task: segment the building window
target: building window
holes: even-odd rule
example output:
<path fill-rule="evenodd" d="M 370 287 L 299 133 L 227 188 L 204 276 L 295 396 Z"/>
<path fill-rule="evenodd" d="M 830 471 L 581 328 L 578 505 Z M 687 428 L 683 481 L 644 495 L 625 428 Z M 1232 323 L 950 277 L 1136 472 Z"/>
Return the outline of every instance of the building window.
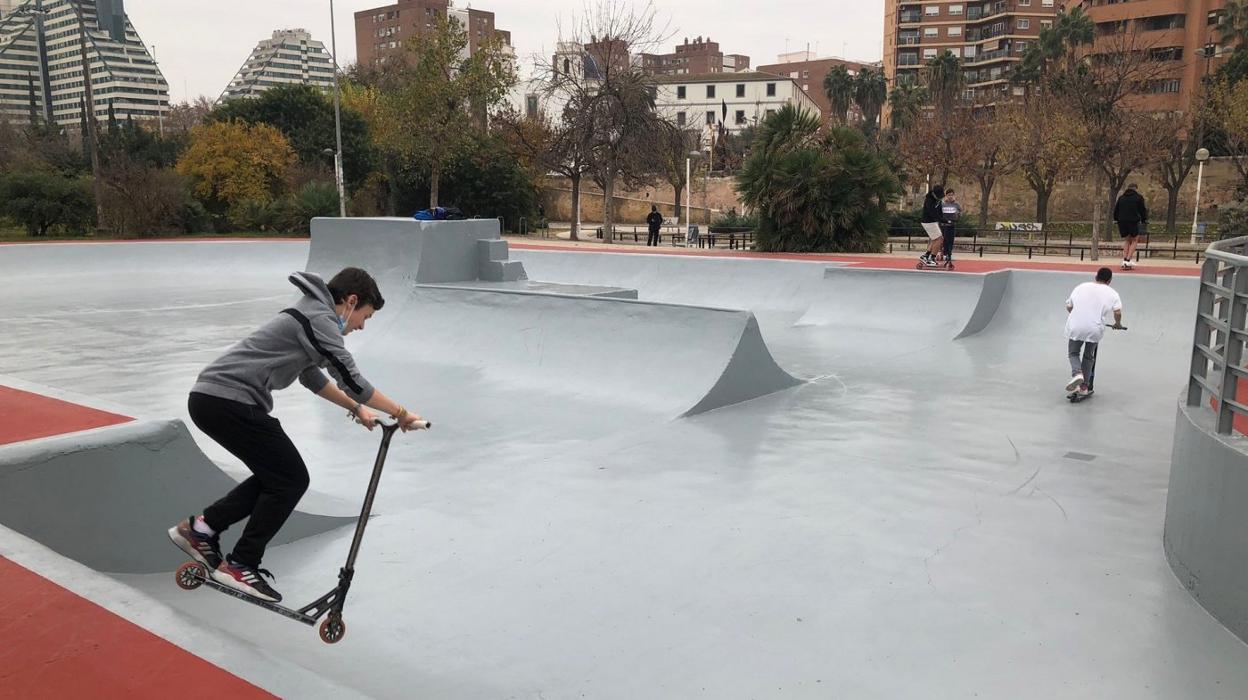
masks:
<path fill-rule="evenodd" d="M 960 37 L 962 34 L 962 26 L 950 26 L 947 30 L 947 35 L 950 37 Z"/>
<path fill-rule="evenodd" d="M 716 85 L 706 85 L 706 98 L 716 98 Z"/>
<path fill-rule="evenodd" d="M 716 113 L 714 110 L 706 111 L 706 125 L 714 125 L 716 122 Z"/>
<path fill-rule="evenodd" d="M 1030 20 L 1026 18 L 1018 18 L 1016 25 L 1018 29 L 1030 29 Z"/>
<path fill-rule="evenodd" d="M 774 97 L 776 94 L 776 83 L 766 83 L 766 96 L 770 97 Z"/>
<path fill-rule="evenodd" d="M 933 38 L 937 37 L 939 32 L 938 28 L 934 27 L 927 27 L 923 29 L 924 37 Z"/>
<path fill-rule="evenodd" d="M 932 59 L 936 57 L 936 49 L 932 48 L 923 50 L 923 59 Z"/>
<path fill-rule="evenodd" d="M 1018 0 L 1018 6 L 1023 7 L 1029 7 L 1031 4 L 1031 0 Z"/>
<path fill-rule="evenodd" d="M 744 110 L 735 110 L 734 121 L 736 125 L 741 125 L 746 123 L 746 114 Z"/>
<path fill-rule="evenodd" d="M 745 96 L 745 84 L 737 84 L 735 90 L 735 97 L 741 98 Z"/>
<path fill-rule="evenodd" d="M 937 5 L 927 5 L 924 9 L 924 14 L 927 16 L 938 16 L 940 13 L 940 7 Z"/>
<path fill-rule="evenodd" d="M 769 117 L 773 116 L 776 114 L 776 110 L 772 109 L 767 109 L 766 112 L 766 116 Z"/>
<path fill-rule="evenodd" d="M 963 13 L 963 5 L 950 5 L 948 9 L 948 13 L 952 16 L 961 16 Z"/>
<path fill-rule="evenodd" d="M 686 99 L 686 86 L 677 86 L 676 93 L 677 99 Z"/>
<path fill-rule="evenodd" d="M 678 126 L 684 126 L 686 123 L 686 113 L 682 111 L 676 113 L 676 122 Z"/>
<path fill-rule="evenodd" d="M 526 95 L 526 116 L 529 118 L 536 118 L 538 114 L 538 97 L 535 95 Z"/>

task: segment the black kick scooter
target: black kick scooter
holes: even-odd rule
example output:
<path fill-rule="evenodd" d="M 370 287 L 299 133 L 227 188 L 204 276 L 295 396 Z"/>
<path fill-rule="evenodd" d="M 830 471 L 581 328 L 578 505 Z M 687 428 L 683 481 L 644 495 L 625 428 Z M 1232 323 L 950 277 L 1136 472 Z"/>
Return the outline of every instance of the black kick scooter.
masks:
<path fill-rule="evenodd" d="M 354 566 L 376 493 L 391 440 L 399 426 L 397 422 L 380 420 L 376 423 L 382 430 L 381 442 L 345 566 L 340 569 L 337 586 L 321 597 L 299 609 L 288 608 L 279 604 L 257 598 L 219 583 L 210 577 L 204 566 L 196 561 L 185 562 L 176 570 L 175 579 L 178 586 L 185 590 L 194 590 L 203 584 L 226 594 L 310 626 L 314 626 L 321 617 L 325 616 L 319 627 L 319 637 L 327 644 L 337 643 L 345 636 L 346 625 L 342 618 L 343 607 L 354 573 Z M 429 429 L 432 423 L 415 424 L 418 429 Z"/>

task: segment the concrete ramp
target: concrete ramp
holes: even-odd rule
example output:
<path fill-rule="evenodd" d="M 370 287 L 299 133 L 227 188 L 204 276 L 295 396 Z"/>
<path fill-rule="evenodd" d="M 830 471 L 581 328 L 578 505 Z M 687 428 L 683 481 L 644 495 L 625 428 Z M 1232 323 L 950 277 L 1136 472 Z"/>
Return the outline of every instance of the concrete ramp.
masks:
<path fill-rule="evenodd" d="M 396 347 L 419 348 L 419 363 L 467 368 L 491 384 L 528 391 L 540 395 L 553 394 L 591 403 L 637 408 L 671 418 L 705 412 L 798 385 L 799 381 L 777 366 L 761 337 L 757 322 L 751 312 L 642 302 L 613 298 L 555 295 L 419 286 L 403 315 L 386 327 L 384 342 L 378 338 L 360 349 L 361 365 L 386 367 Z"/>
<path fill-rule="evenodd" d="M 398 289 L 416 283 L 444 283 L 478 280 L 489 262 L 504 262 L 506 258 L 506 242 L 501 239 L 497 220 L 419 221 L 408 218 L 389 217 L 385 218 L 319 218 L 313 220 L 307 270 L 328 278 L 345 266 L 359 267 L 369 271 L 382 287 L 383 295 L 394 295 Z M 479 241 L 490 241 L 489 245 L 481 246 Z"/>
<path fill-rule="evenodd" d="M 1009 271 L 985 275 L 935 272 L 921 274 L 911 271 L 830 267 L 824 271 L 824 284 L 806 312 L 794 325 L 801 326 L 845 326 L 861 329 L 902 333 L 907 336 L 951 340 L 975 334 L 987 326 L 996 312 L 1008 281 Z"/>
<path fill-rule="evenodd" d="M 203 507 L 204 503 L 225 494 L 236 483 L 200 451 L 182 421 L 172 420 L 140 420 L 116 426 L 0 447 L 0 523 L 67 557 L 99 571 L 111 573 L 148 573 L 169 571 L 183 559 L 167 539 L 165 529 Z M 355 518 L 295 513 L 273 543 L 282 544 L 353 522 Z M 242 522 L 223 535 L 223 548 L 227 551 L 242 530 Z"/>

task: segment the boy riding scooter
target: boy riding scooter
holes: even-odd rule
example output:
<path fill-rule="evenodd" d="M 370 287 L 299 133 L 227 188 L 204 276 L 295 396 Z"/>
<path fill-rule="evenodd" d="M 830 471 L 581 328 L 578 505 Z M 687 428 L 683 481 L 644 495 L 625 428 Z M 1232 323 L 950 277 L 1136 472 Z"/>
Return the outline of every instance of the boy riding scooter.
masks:
<path fill-rule="evenodd" d="M 286 521 L 309 485 L 309 473 L 299 453 L 276 419 L 269 415 L 273 405 L 272 392 L 287 387 L 297 379 L 309 390 L 348 411 L 370 431 L 378 419 L 370 408 L 392 415 L 403 431 L 425 426 L 424 420 L 375 389 L 362 377 L 342 338 L 363 326 L 385 303 L 373 278 L 361 268 L 344 268 L 327 283 L 314 273 L 296 272 L 288 278 L 303 294 L 303 298 L 235 345 L 201 372 L 187 402 L 193 423 L 246 465 L 253 474 L 215 503 L 169 529 L 169 538 L 184 552 L 208 568 L 213 581 L 265 601 L 278 602 L 283 598 L 261 576 L 273 576 L 259 566 L 267 545 Z M 219 533 L 245 518 L 250 518 L 231 555 L 223 558 L 219 544 Z M 336 382 L 332 384 L 320 370 L 325 367 Z"/>

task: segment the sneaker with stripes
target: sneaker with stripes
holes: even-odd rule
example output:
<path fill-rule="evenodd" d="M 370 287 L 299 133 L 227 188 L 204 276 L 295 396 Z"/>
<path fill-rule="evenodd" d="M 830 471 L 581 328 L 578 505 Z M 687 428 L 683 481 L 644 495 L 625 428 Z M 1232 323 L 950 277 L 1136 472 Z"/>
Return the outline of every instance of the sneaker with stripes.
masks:
<path fill-rule="evenodd" d="M 206 535 L 195 530 L 193 526 L 195 516 L 191 516 L 168 530 L 168 535 L 171 541 L 188 555 L 211 570 L 219 566 L 223 560 L 217 535 Z"/>
<path fill-rule="evenodd" d="M 262 579 L 263 575 L 273 580 L 273 575 L 267 570 L 248 566 L 240 564 L 229 557 L 212 572 L 212 578 L 219 583 L 259 599 L 274 602 L 280 602 L 283 596 Z"/>

